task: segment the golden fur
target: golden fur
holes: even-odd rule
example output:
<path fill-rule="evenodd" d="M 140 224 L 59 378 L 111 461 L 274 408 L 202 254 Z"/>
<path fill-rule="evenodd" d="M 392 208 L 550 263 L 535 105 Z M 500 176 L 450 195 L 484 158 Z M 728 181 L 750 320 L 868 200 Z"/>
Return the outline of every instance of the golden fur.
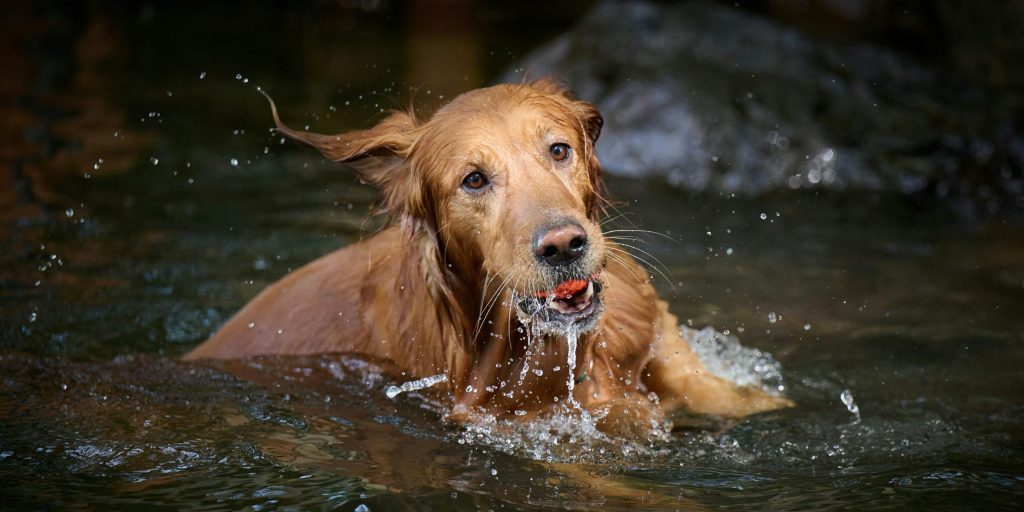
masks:
<path fill-rule="evenodd" d="M 392 361 L 414 379 L 445 372 L 454 402 L 452 417 L 461 421 L 479 413 L 530 418 L 564 402 L 569 389 L 565 334 L 532 331 L 513 305 L 517 297 L 555 288 L 568 273 L 545 266 L 530 248 L 537 234 L 553 223 L 571 223 L 582 228 L 588 243 L 586 253 L 573 266 L 578 277 L 593 275 L 603 289 L 594 326 L 579 336 L 576 372 L 582 378 L 572 396 L 610 431 L 635 432 L 662 421 L 666 410 L 682 407 L 694 413 L 736 417 L 791 405 L 788 401 L 752 388 L 740 388 L 707 372 L 679 333 L 677 321 L 649 283 L 647 271 L 601 233 L 599 221 L 604 200 L 600 166 L 593 149 L 604 120 L 592 105 L 572 98 L 554 82 L 543 80 L 528 84 L 495 86 L 462 94 L 423 123 L 410 113 L 393 112 L 373 128 L 333 136 L 290 130 L 272 112 L 279 131 L 354 169 L 362 181 L 380 187 L 391 226 L 369 239 L 324 256 L 267 287 L 208 340 L 187 355 L 186 359 L 223 359 L 272 354 L 354 353 Z M 489 183 L 482 193 L 464 188 L 463 179 L 471 172 L 485 172 Z M 568 144 L 572 153 L 562 162 L 552 158 L 553 144 Z"/>

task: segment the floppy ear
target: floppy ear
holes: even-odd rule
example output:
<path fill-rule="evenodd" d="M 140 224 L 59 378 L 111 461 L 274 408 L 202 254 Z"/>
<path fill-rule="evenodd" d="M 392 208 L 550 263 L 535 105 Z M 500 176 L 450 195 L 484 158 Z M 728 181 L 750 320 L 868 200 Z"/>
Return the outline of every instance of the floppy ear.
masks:
<path fill-rule="evenodd" d="M 604 120 L 597 108 L 588 102 L 574 98 L 563 85 L 553 78 L 549 77 L 544 77 L 530 83 L 530 86 L 546 94 L 562 98 L 569 104 L 570 108 L 582 124 L 586 133 L 592 144 L 596 142 L 601 132 Z"/>
<path fill-rule="evenodd" d="M 382 189 L 387 196 L 399 176 L 409 150 L 415 140 L 414 131 L 417 126 L 416 118 L 410 113 L 395 111 L 371 129 L 353 131 L 336 135 L 327 135 L 291 129 L 280 120 L 276 107 L 272 99 L 265 92 L 260 91 L 269 101 L 274 122 L 278 131 L 292 139 L 317 149 L 328 159 L 348 165 L 355 171 L 361 182 L 374 185 Z"/>
<path fill-rule="evenodd" d="M 563 100 L 578 120 L 583 131 L 589 140 L 589 144 L 584 148 L 583 155 L 587 160 L 590 182 L 593 192 L 587 201 L 588 214 L 593 220 L 597 221 L 605 206 L 610 204 L 602 175 L 601 167 L 594 150 L 594 145 L 600 135 L 604 122 L 603 117 L 595 106 L 590 103 L 573 98 L 563 85 L 548 76 L 530 83 L 530 86 L 546 94 Z"/>
<path fill-rule="evenodd" d="M 592 197 L 587 202 L 588 215 L 593 221 L 598 221 L 601 214 L 611 202 L 608 197 L 607 190 L 603 179 L 601 166 L 595 151 L 594 146 L 600 134 L 604 121 L 599 111 L 590 103 L 578 100 L 573 100 L 573 111 L 580 120 L 590 141 L 583 156 L 588 159 L 588 168 L 590 181 L 593 191 Z"/>
<path fill-rule="evenodd" d="M 604 119 L 596 107 L 587 102 L 579 100 L 573 100 L 573 109 L 575 114 L 581 121 L 583 125 L 591 144 L 595 144 L 600 134 L 604 123 Z"/>

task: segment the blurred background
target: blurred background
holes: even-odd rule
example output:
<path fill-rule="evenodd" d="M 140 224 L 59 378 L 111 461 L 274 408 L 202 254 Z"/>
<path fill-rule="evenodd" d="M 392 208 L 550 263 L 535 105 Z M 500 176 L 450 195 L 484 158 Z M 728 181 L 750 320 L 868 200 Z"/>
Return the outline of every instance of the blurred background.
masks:
<path fill-rule="evenodd" d="M 846 502 L 891 507 L 1007 508 L 1023 500 L 1024 463 L 1024 110 L 1024 3 L 891 0 L 618 2 L 573 0 L 562 2 L 419 1 L 205 2 L 3 2 L 0 6 L 0 458 L 1 495 L 12 507 L 207 502 L 211 508 L 386 505 L 398 508 L 629 507 L 635 502 L 534 464 L 536 446 L 458 437 L 426 407 L 365 396 L 365 386 L 384 386 L 380 376 L 350 388 L 270 390 L 236 380 L 221 370 L 176 362 L 262 288 L 310 260 L 373 233 L 381 220 L 369 215 L 376 195 L 342 169 L 272 133 L 268 106 L 255 88 L 269 91 L 289 125 L 329 133 L 370 126 L 388 109 L 412 106 L 424 117 L 460 92 L 500 82 L 554 76 L 603 112 L 607 123 L 597 148 L 621 213 L 611 225 L 659 232 L 630 249 L 650 267 L 653 281 L 680 319 L 696 328 L 711 326 L 775 356 L 799 408 L 725 430 L 685 432 L 649 453 L 606 446 L 632 455 L 602 463 L 594 470 L 668 508 L 683 498 L 712 506 L 746 507 L 767 499 L 781 508 L 826 508 Z"/>

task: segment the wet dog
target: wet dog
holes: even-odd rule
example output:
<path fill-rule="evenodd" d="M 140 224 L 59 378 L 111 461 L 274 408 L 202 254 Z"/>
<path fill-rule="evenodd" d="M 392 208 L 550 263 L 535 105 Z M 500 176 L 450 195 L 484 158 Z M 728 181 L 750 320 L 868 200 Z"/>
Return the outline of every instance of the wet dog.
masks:
<path fill-rule="evenodd" d="M 501 85 L 463 93 L 423 122 L 408 112 L 394 112 L 370 129 L 329 136 L 291 129 L 283 124 L 271 102 L 276 129 L 355 171 L 361 181 L 379 187 L 390 224 L 372 238 L 331 253 L 288 275 L 260 293 L 187 359 L 228 358 L 275 354 L 351 353 L 387 360 L 416 378 L 444 373 L 453 401 L 452 418 L 465 421 L 477 414 L 529 418 L 566 407 L 586 410 L 607 431 L 634 432 L 662 425 L 666 411 L 682 407 L 694 414 L 737 417 L 787 406 L 790 402 L 757 389 L 740 387 L 708 372 L 681 336 L 677 322 L 649 282 L 647 271 L 600 229 L 606 194 L 594 146 L 604 122 L 595 106 L 573 98 L 554 81 L 542 80 L 527 84 Z"/>

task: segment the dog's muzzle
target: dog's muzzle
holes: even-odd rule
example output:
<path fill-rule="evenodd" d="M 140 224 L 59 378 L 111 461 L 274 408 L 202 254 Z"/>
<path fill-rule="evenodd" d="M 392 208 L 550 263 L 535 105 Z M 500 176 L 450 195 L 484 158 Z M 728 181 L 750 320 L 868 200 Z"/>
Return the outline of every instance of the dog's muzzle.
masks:
<path fill-rule="evenodd" d="M 562 282 L 552 289 L 534 292 L 524 297 L 514 293 L 514 300 L 519 318 L 525 324 L 532 326 L 535 330 L 555 334 L 563 334 L 569 331 L 584 332 L 594 327 L 602 310 L 601 295 L 603 285 L 596 275 L 586 279 L 570 279 Z"/>

